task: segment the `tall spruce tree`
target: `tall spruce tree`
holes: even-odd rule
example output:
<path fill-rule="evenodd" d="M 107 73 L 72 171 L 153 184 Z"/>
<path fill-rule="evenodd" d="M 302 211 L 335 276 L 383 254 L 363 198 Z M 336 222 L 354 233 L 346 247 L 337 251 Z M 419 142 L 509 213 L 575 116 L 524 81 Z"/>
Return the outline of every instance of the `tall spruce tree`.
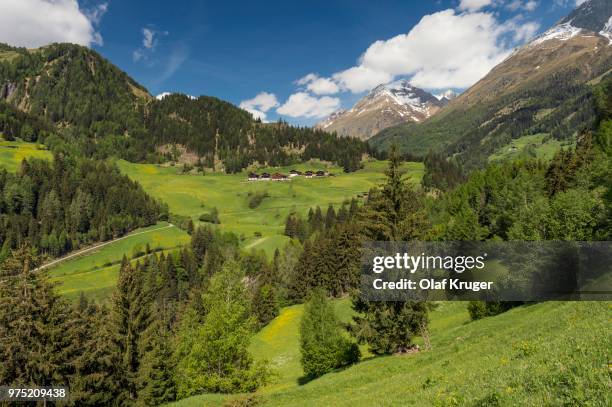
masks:
<path fill-rule="evenodd" d="M 144 272 L 140 264 L 133 268 L 124 255 L 122 262 L 116 290 L 113 299 L 113 320 L 117 335 L 122 359 L 122 366 L 126 379 L 126 386 L 123 391 L 120 399 L 126 403 L 137 399 L 138 383 L 137 378 L 142 351 L 140 347 L 141 336 L 151 323 L 151 305 L 152 301 L 151 294 L 146 288 Z"/>
<path fill-rule="evenodd" d="M 389 152 L 389 166 L 386 172 L 387 181 L 381 191 L 371 191 L 369 199 L 358 217 L 364 239 L 375 240 L 409 240 L 422 237 L 426 230 L 425 214 L 419 196 L 402 180 L 401 159 L 394 145 Z M 353 297 L 353 308 L 357 312 L 350 330 L 360 343 L 367 343 L 374 354 L 386 354 L 404 351 L 410 347 L 414 336 L 427 331 L 428 319 L 428 303 L 419 301 L 395 302 L 377 302 L 369 301 L 356 294 Z"/>
<path fill-rule="evenodd" d="M 84 307 L 80 306 L 75 310 L 72 327 L 68 332 L 79 345 L 78 355 L 72 362 L 73 373 L 70 379 L 70 388 L 71 398 L 75 405 L 92 406 L 121 405 L 128 401 L 122 396 L 127 383 L 122 358 L 119 338 L 115 331 L 115 327 L 110 310 L 102 306 L 88 304 Z"/>
<path fill-rule="evenodd" d="M 70 311 L 68 304 L 55 293 L 44 272 L 35 270 L 39 259 L 28 245 L 24 245 L 12 253 L 0 266 L 0 360 L 0 383 L 7 385 L 19 385 L 56 386 L 67 385 L 70 372 L 70 354 L 72 350 L 69 339 L 65 334 L 69 325 Z"/>
<path fill-rule="evenodd" d="M 174 371 L 173 345 L 173 339 L 170 331 L 168 330 L 166 321 L 165 321 L 162 315 L 153 322 L 143 335 L 140 341 L 143 354 L 139 368 L 138 377 L 138 404 L 145 406 L 155 406 L 164 404 L 172 401 L 176 399 L 176 386 L 173 375 Z"/>

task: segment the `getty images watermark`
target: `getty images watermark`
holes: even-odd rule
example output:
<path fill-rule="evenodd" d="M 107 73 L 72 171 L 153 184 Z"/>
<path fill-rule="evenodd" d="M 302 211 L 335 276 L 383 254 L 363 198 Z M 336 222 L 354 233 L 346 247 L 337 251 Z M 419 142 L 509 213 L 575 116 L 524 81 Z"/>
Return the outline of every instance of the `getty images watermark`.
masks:
<path fill-rule="evenodd" d="M 361 295 L 366 299 L 374 301 L 441 300 L 532 301 L 557 300 L 612 300 L 612 242 L 590 242 L 540 241 L 536 242 L 367 242 L 364 247 L 361 263 Z"/>

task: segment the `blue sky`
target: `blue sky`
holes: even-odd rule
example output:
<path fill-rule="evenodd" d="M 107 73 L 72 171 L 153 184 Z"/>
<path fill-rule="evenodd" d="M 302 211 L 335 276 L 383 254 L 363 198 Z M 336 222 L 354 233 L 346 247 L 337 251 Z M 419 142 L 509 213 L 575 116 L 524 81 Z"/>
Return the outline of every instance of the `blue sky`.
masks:
<path fill-rule="evenodd" d="M 189 1 L 51 0 L 3 0 L 0 11 L 8 20 L 32 27 L 32 33 L 21 34 L 0 28 L 0 41 L 29 46 L 35 46 L 54 41 L 71 41 L 91 46 L 149 89 L 155 95 L 164 92 L 181 92 L 195 96 L 212 95 L 244 107 L 270 121 L 282 117 L 292 123 L 311 125 L 335 109 L 348 107 L 376 84 L 407 77 L 417 85 L 435 93 L 450 88 L 459 90 L 468 87 L 504 58 L 512 49 L 548 27 L 575 7 L 576 0 L 517 0 L 379 1 L 336 0 L 299 2 L 295 1 Z M 24 16 L 29 5 L 33 8 L 35 16 Z"/>

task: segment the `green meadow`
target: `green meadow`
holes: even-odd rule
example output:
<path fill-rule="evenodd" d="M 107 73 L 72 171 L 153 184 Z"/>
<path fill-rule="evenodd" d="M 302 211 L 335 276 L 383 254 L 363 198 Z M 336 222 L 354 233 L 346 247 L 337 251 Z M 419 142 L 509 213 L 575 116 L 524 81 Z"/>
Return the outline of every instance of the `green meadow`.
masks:
<path fill-rule="evenodd" d="M 575 145 L 575 140 L 560 141 L 550 137 L 546 134 L 531 135 L 523 136 L 512 141 L 508 144 L 500 148 L 489 157 L 489 162 L 494 162 L 514 160 L 522 158 L 539 158 L 548 161 L 552 159 L 557 152 L 563 148 L 571 147 Z"/>
<path fill-rule="evenodd" d="M 24 158 L 33 158 L 52 159 L 52 154 L 43 145 L 35 143 L 31 143 L 20 141 L 6 141 L 0 136 L 0 168 L 4 168 L 10 172 L 15 172 Z"/>
<path fill-rule="evenodd" d="M 278 375 L 270 384 L 259 391 L 254 397 L 265 406 L 395 406 L 404 405 L 427 406 L 453 406 L 576 405 L 607 406 L 612 400 L 609 390 L 609 351 L 612 347 L 612 330 L 610 326 L 611 304 L 604 302 L 550 302 L 520 307 L 500 315 L 470 322 L 465 302 L 443 302 L 431 315 L 431 350 L 412 355 L 375 357 L 367 356 L 358 364 L 326 375 L 304 384 L 298 381 L 302 374 L 299 362 L 298 329 L 303 307 L 299 305 L 283 309 L 280 315 L 255 336 L 250 349 L 255 357 L 269 360 Z M 174 403 L 176 407 L 213 406 L 232 401 L 237 405 L 246 405 L 247 395 L 200 395 Z M 343 299 L 336 304 L 337 312 L 345 322 L 350 316 L 349 302 Z"/>
<path fill-rule="evenodd" d="M 149 194 L 167 203 L 172 213 L 192 218 L 197 224 L 201 214 L 210 212 L 214 208 L 218 209 L 222 230 L 233 232 L 242 237 L 244 250 L 263 250 L 270 255 L 289 240 L 283 233 L 285 218 L 294 211 L 305 216 L 310 208 L 319 205 L 324 212 L 329 204 L 339 205 L 381 183 L 384 179 L 385 161 L 374 161 L 366 162 L 363 169 L 346 175 L 340 168 L 317 161 L 289 167 L 261 169 L 257 172 L 278 172 L 287 173 L 294 168 L 300 170 L 314 170 L 325 169 L 335 175 L 331 177 L 306 179 L 302 177 L 283 182 L 250 182 L 246 180 L 246 172 L 230 175 L 221 173 L 191 174 L 181 174 L 181 168 L 148 164 L 135 164 L 120 160 L 116 163 L 124 173 L 141 184 Z M 125 238 L 60 263 L 49 270 L 50 277 L 57 285 L 58 292 L 74 300 L 82 291 L 92 298 L 105 299 L 115 286 L 120 260 L 125 253 L 129 259 L 142 252 L 148 242 L 152 250 L 168 251 L 188 243 L 190 237 L 177 227 L 164 228 L 169 224 L 162 222 L 155 226 L 135 231 Z M 0 167 L 15 172 L 23 159 L 31 157 L 51 159 L 51 153 L 42 145 L 17 141 L 7 141 L 0 139 Z M 424 169 L 422 163 L 405 163 L 406 178 L 416 185 L 420 182 Z M 248 203 L 250 194 L 265 193 L 269 195 L 256 208 L 250 209 Z"/>
<path fill-rule="evenodd" d="M 107 298 L 112 291 L 116 283 L 121 260 L 124 254 L 133 261 L 140 259 L 145 251 L 147 243 L 152 251 L 170 251 L 188 243 L 190 239 L 186 232 L 165 222 L 161 222 L 156 225 L 136 230 L 122 239 L 114 241 L 106 245 L 60 263 L 49 270 L 50 279 L 56 283 L 58 292 L 72 299 L 78 298 L 79 293 L 84 292 L 89 298 L 102 299 Z"/>
<path fill-rule="evenodd" d="M 388 164 L 384 161 L 367 161 L 363 169 L 353 173 L 346 174 L 339 168 L 316 161 L 289 167 L 261 169 L 257 172 L 279 172 L 288 174 L 290 170 L 325 169 L 335 175 L 333 177 L 313 178 L 296 177 L 288 181 L 279 182 L 269 181 L 247 181 L 247 172 L 229 175 L 221 173 L 191 174 L 181 174 L 182 167 L 163 166 L 150 164 L 135 164 L 120 160 L 116 162 L 124 173 L 141 184 L 148 193 L 168 204 L 171 213 L 190 217 L 197 223 L 201 214 L 208 213 L 214 208 L 218 210 L 222 230 L 234 232 L 243 238 L 245 249 L 265 250 L 269 254 L 287 242 L 288 238 L 282 235 L 286 218 L 290 213 L 295 212 L 306 215 L 309 209 L 318 205 L 324 212 L 330 203 L 338 207 L 346 200 L 366 192 L 371 188 L 383 182 L 385 169 Z M 405 163 L 406 178 L 415 184 L 420 182 L 424 169 L 422 163 Z M 251 209 L 248 204 L 250 196 L 257 193 L 266 193 L 270 196 L 266 198 L 255 208 Z"/>

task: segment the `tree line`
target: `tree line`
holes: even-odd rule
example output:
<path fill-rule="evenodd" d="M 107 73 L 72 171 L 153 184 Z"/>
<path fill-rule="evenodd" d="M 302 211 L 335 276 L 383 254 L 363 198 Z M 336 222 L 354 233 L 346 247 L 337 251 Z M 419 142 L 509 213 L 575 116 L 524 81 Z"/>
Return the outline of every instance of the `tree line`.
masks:
<path fill-rule="evenodd" d="M 136 228 L 155 224 L 160 218 L 167 218 L 167 207 L 148 196 L 138 184 L 119 172 L 118 167 L 106 162 L 55 154 L 53 161 L 35 159 L 23 160 L 16 174 L 0 169 L 0 264 L 12 249 L 17 249 L 26 242 L 43 254 L 56 257 L 93 242 L 103 241 L 118 237 Z"/>

